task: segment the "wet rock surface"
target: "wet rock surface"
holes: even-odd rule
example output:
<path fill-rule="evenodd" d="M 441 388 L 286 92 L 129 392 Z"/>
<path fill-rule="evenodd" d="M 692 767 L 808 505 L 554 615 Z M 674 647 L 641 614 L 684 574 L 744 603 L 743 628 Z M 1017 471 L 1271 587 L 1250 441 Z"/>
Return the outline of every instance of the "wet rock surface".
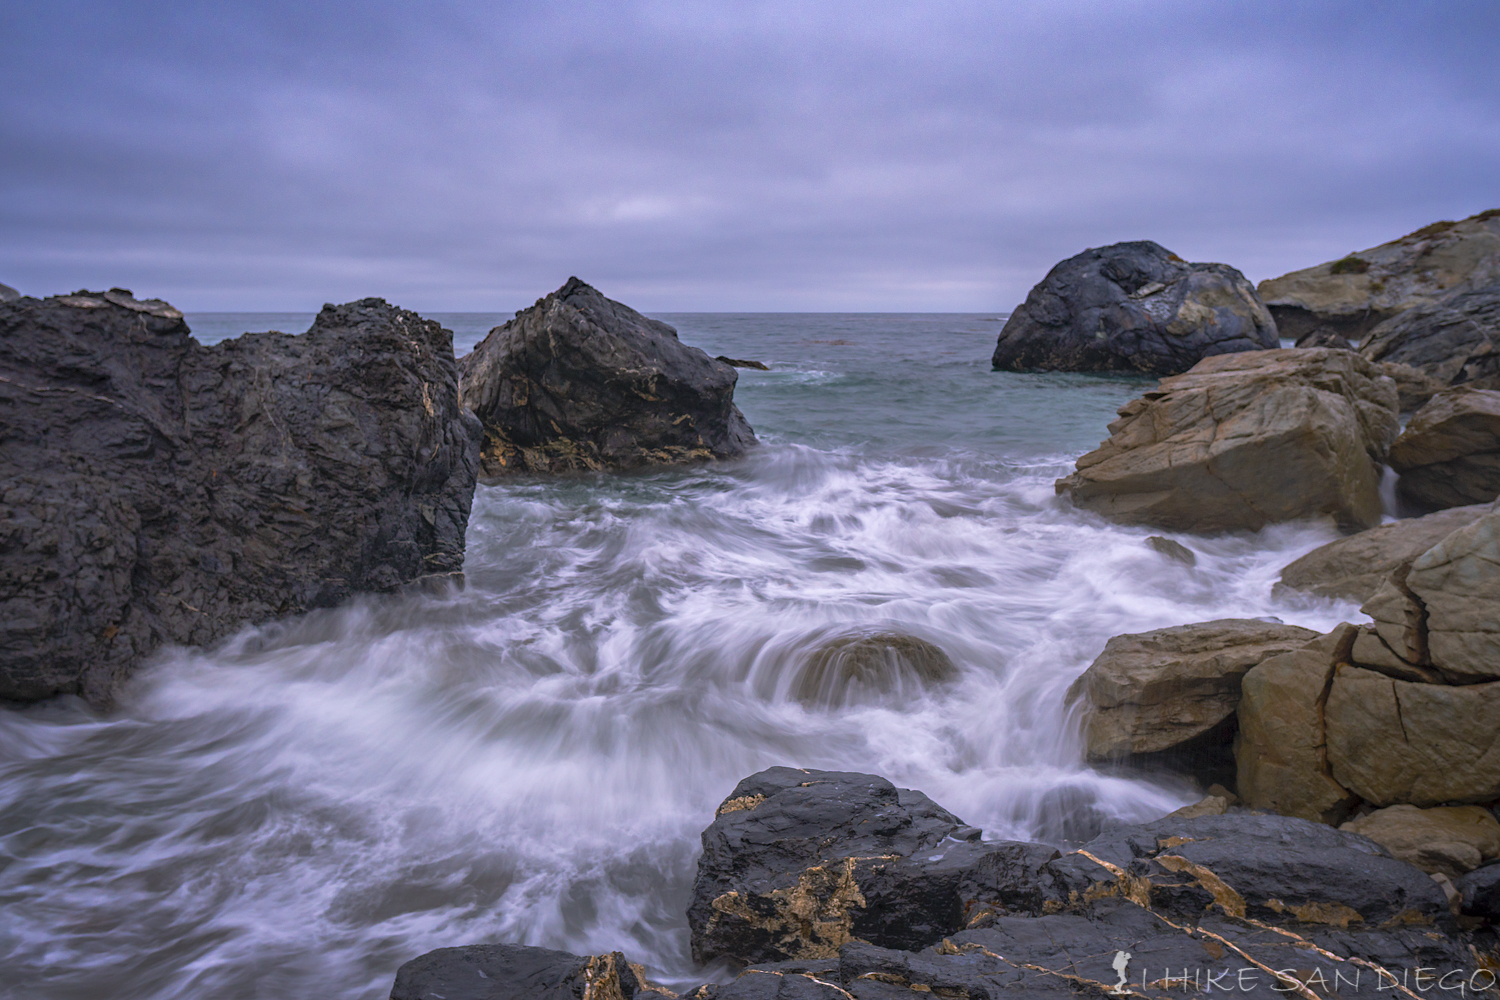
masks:
<path fill-rule="evenodd" d="M 1135 241 L 1089 250 L 1059 263 L 1036 285 L 1003 326 L 991 363 L 1001 370 L 1132 371 L 1169 375 L 1186 371 L 1205 356 L 1277 347 L 1276 326 L 1248 280 L 1234 268 L 1221 264 L 1189 263 L 1152 241 Z"/>
<path fill-rule="evenodd" d="M 1057 492 L 1069 494 L 1074 504 L 1118 522 L 1200 533 L 1259 529 L 1269 523 L 1325 515 L 1347 528 L 1369 528 L 1381 522 L 1379 486 L 1383 463 L 1399 428 L 1395 385 L 1365 360 L 1348 351 L 1325 349 L 1282 349 L 1207 358 L 1185 374 L 1163 379 L 1156 389 L 1127 404 L 1109 426 L 1110 439 L 1077 460 L 1077 472 L 1057 482 Z"/>
<path fill-rule="evenodd" d="M 1500 495 L 1500 391 L 1462 387 L 1439 393 L 1414 415 L 1390 450 L 1389 463 L 1399 475 L 1397 495 L 1408 504 L 1421 510 L 1436 510 L 1492 502 Z"/>
<path fill-rule="evenodd" d="M 355 593 L 388 591 L 419 579 L 459 574 L 477 463 L 477 424 L 460 406 L 449 331 L 376 298 L 324 308 L 306 334 L 255 333 L 205 348 L 193 339 L 179 312 L 160 300 L 139 301 L 118 289 L 0 304 L 0 455 L 6 475 L 0 528 L 5 624 L 0 634 L 0 697 L 25 701 L 71 692 L 104 706 L 132 667 L 164 643 L 205 645 L 249 623 L 338 604 Z"/>
<path fill-rule="evenodd" d="M 957 668 L 949 656 L 937 645 L 907 634 L 887 631 L 874 631 L 840 635 L 828 640 L 812 652 L 792 682 L 792 696 L 809 706 L 835 706 L 917 697 L 930 686 L 952 680 L 957 676 Z"/>
<path fill-rule="evenodd" d="M 519 472 L 550 473 L 632 468 L 734 458 L 756 442 L 753 432 L 732 400 L 737 377 L 734 367 L 678 340 L 675 329 L 608 298 L 576 277 L 488 335 L 461 363 L 463 404 L 473 410 L 483 425 L 482 473 L 490 478 Z"/>
<path fill-rule="evenodd" d="M 596 956 L 577 956 L 564 952 L 528 946 L 497 944 L 436 949 L 406 963 L 398 970 L 390 1000 L 552 1000 L 628 1000 L 638 994 L 650 995 L 640 966 L 632 967 L 619 952 Z"/>

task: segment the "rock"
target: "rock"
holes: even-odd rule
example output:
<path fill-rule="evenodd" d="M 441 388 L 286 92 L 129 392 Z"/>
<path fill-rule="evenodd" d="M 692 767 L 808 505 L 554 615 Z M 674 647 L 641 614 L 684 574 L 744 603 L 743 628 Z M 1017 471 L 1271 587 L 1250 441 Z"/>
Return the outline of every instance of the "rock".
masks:
<path fill-rule="evenodd" d="M 246 624 L 337 604 L 356 593 L 389 591 L 422 578 L 451 578 L 462 571 L 465 533 L 477 466 L 477 423 L 461 409 L 449 330 L 374 298 L 324 309 L 306 334 L 256 333 L 205 348 L 194 340 L 177 309 L 118 289 L 0 304 L 0 406 L 4 407 L 0 585 L 0 697 L 23 701 L 76 692 L 97 705 L 108 704 L 120 679 L 161 644 L 213 643 Z"/>
<path fill-rule="evenodd" d="M 1243 674 L 1269 656 L 1301 648 L 1318 636 L 1312 630 L 1254 620 L 1225 619 L 1112 637 L 1101 654 L 1067 690 L 1065 704 L 1084 703 L 1087 760 L 1098 762 L 1169 750 L 1207 732 L 1236 714 Z"/>
<path fill-rule="evenodd" d="M 756 441 L 732 397 L 737 378 L 734 368 L 680 342 L 674 329 L 607 298 L 575 277 L 563 286 L 493 331 L 461 363 L 462 401 L 485 425 L 481 469 L 487 477 L 519 472 L 555 473 L 592 469 L 620 469 L 737 457 Z"/>
<path fill-rule="evenodd" d="M 1392 361 L 1378 361 L 1374 363 L 1380 372 L 1393 380 L 1397 386 L 1399 411 L 1403 413 L 1411 413 L 1423 406 L 1436 394 L 1446 388 L 1445 384 L 1411 365 Z"/>
<path fill-rule="evenodd" d="M 1456 884 L 1462 899 L 1462 912 L 1467 915 L 1485 918 L 1490 921 L 1500 923 L 1500 864 L 1490 864 L 1468 874 Z"/>
<path fill-rule="evenodd" d="M 1313 328 L 1298 338 L 1295 342 L 1295 348 L 1314 348 L 1319 347 L 1351 350 L 1355 347 L 1343 334 L 1329 327 L 1321 326 Z"/>
<path fill-rule="evenodd" d="M 21 297 L 19 292 L 10 286 L 0 283 L 0 302 L 11 302 L 16 301 Z"/>
<path fill-rule="evenodd" d="M 1196 565 L 1196 556 L 1193 551 L 1180 543 L 1162 536 L 1153 535 L 1146 538 L 1146 543 L 1154 550 L 1170 559 L 1191 567 Z"/>
<path fill-rule="evenodd" d="M 1300 339 L 1318 327 L 1330 328 L 1356 343 L 1378 324 L 1405 310 L 1437 300 L 1457 288 L 1475 286 L 1500 276 L 1500 210 L 1491 210 L 1458 222 L 1438 222 L 1386 244 L 1259 283 L 1258 292 L 1274 316 L 1282 337 Z"/>
<path fill-rule="evenodd" d="M 1177 531 L 1212 532 L 1259 528 L 1275 522 L 1330 514 L 1343 527 L 1372 527 L 1381 521 L 1380 483 L 1382 464 L 1398 430 L 1395 387 L 1371 365 L 1351 352 L 1326 349 L 1286 349 L 1207 358 L 1185 374 L 1161 380 L 1158 388 L 1127 404 L 1109 427 L 1111 438 L 1078 460 L 1076 473 L 1057 482 L 1057 492 L 1070 494 L 1074 504 L 1121 523 L 1151 525 Z"/>
<path fill-rule="evenodd" d="M 390 1000 L 622 1000 L 668 992 L 647 985 L 641 967 L 632 965 L 618 952 L 585 957 L 543 948 L 504 944 L 484 944 L 437 949 L 405 963 L 398 969 Z"/>
<path fill-rule="evenodd" d="M 952 680 L 957 676 L 957 668 L 943 650 L 932 643 L 901 633 L 877 631 L 842 635 L 826 641 L 813 651 L 792 681 L 791 695 L 805 704 L 831 707 L 884 700 L 893 697 L 903 701 L 931 685 Z"/>
<path fill-rule="evenodd" d="M 1443 803 L 1488 802 L 1500 799 L 1500 734 L 1494 723 L 1500 716 L 1500 682 L 1456 686 L 1402 681 L 1366 668 L 1344 665 L 1335 672 L 1325 706 L 1327 763 L 1332 779 L 1375 806 L 1406 804 L 1429 806 Z"/>
<path fill-rule="evenodd" d="M 720 355 L 714 359 L 737 368 L 742 368 L 766 371 L 770 370 L 768 366 L 761 362 L 753 360 L 735 359 Z"/>
<path fill-rule="evenodd" d="M 1420 517 L 1404 519 L 1372 528 L 1321 546 L 1287 565 L 1281 573 L 1278 587 L 1326 597 L 1364 602 L 1374 595 L 1393 570 L 1410 562 L 1457 529 L 1473 522 L 1490 510 L 1489 504 L 1454 508 Z"/>
<path fill-rule="evenodd" d="M 1417 368 L 1444 386 L 1466 385 L 1478 388 L 1500 388 L 1500 300 L 1500 278 L 1492 278 L 1490 284 L 1461 288 L 1434 302 L 1420 304 L 1378 325 L 1359 344 L 1359 353 L 1374 362 L 1399 362 Z"/>
<path fill-rule="evenodd" d="M 1391 448 L 1388 462 L 1398 474 L 1397 495 L 1416 508 L 1433 510 L 1488 503 L 1500 496 L 1500 391 L 1461 387 L 1441 392 L 1415 414 Z"/>
<path fill-rule="evenodd" d="M 855 938 L 884 947 L 919 949 L 963 928 L 980 902 L 991 910 L 1040 907 L 1035 872 L 1057 853 L 1044 845 L 1004 842 L 976 843 L 980 833 L 920 794 L 871 775 L 774 767 L 741 781 L 705 832 L 689 916 L 694 959 L 701 964 L 721 957 L 741 966 L 770 961 L 827 959 Z"/>
<path fill-rule="evenodd" d="M 1489 810 L 1476 806 L 1421 808 L 1402 804 L 1374 811 L 1344 823 L 1339 828 L 1368 837 L 1388 849 L 1395 858 L 1405 861 L 1431 874 L 1440 873 L 1455 879 L 1478 867 L 1483 861 L 1500 857 L 1500 824 Z"/>
<path fill-rule="evenodd" d="M 1168 814 L 1165 818 L 1176 819 L 1190 819 L 1202 816 L 1213 816 L 1226 814 L 1233 802 L 1230 797 L 1211 794 L 1190 805 L 1182 807 Z"/>
<path fill-rule="evenodd" d="M 1166 375 L 1184 372 L 1206 356 L 1272 348 L 1278 345 L 1275 324 L 1248 281 L 1237 270 L 1222 264 L 1188 263 L 1152 241 L 1136 241 L 1088 250 L 1056 265 L 1005 322 L 993 356 L 993 367 L 1002 370 L 1135 371 Z"/>
<path fill-rule="evenodd" d="M 1341 821 L 1355 804 L 1355 797 L 1330 775 L 1325 752 L 1326 738 L 1322 706 L 1337 663 L 1347 661 L 1357 630 L 1351 625 L 1343 625 L 1294 652 L 1269 657 L 1246 673 L 1242 681 L 1235 752 L 1238 769 L 1236 790 L 1247 806 L 1317 822 L 1334 823 Z"/>

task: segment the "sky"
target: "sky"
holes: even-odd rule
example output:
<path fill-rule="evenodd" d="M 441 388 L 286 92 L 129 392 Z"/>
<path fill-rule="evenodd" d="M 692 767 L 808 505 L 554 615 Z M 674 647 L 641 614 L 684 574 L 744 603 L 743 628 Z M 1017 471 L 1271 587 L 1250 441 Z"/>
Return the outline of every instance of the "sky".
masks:
<path fill-rule="evenodd" d="M 1120 240 L 1153 239 L 1188 259 L 1227 262 L 1257 281 L 1387 241 L 1426 224 L 1500 206 L 1500 2 L 1471 2 L 946 2 L 701 3 L 573 2 L 181 2 L 0 0 L 0 280 L 35 296 L 118 286 L 192 310 L 309 310 L 373 294 L 418 311 L 512 311 L 578 276 L 643 311 L 1001 311 L 1013 308 L 1059 259 Z"/>

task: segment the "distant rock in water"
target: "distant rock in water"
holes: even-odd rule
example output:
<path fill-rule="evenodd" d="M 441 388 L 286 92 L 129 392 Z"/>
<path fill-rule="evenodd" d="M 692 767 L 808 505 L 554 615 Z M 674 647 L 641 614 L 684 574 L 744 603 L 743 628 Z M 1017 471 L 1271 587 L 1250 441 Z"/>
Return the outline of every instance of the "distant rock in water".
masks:
<path fill-rule="evenodd" d="M 483 423 L 482 472 L 489 477 L 519 472 L 550 473 L 670 464 L 738 457 L 757 440 L 732 398 L 737 376 L 733 367 L 679 341 L 675 329 L 607 298 L 575 277 L 494 331 L 460 362 L 463 402 Z"/>
<path fill-rule="evenodd" d="M 19 292 L 10 286 L 0 283 L 0 302 L 12 302 L 17 300 L 21 297 Z"/>
<path fill-rule="evenodd" d="M 1136 241 L 1090 250 L 1057 264 L 1009 318 L 999 336 L 992 365 L 1001 370 L 1130 371 L 1169 375 L 1186 371 L 1205 356 L 1278 347 L 1276 325 L 1249 282 L 1238 270 L 1223 264 L 1187 262 L 1154 242 Z"/>
<path fill-rule="evenodd" d="M 735 359 L 720 355 L 714 359 L 737 368 L 741 368 L 768 371 L 768 366 L 761 362 L 753 360 Z"/>
<path fill-rule="evenodd" d="M 957 668 L 942 649 L 922 639 L 896 632 L 871 632 L 838 636 L 822 644 L 807 658 L 792 687 L 793 697 L 808 705 L 839 706 L 876 700 L 892 695 L 902 698 L 914 696 L 927 686 L 951 680 L 957 675 Z"/>
<path fill-rule="evenodd" d="M 248 623 L 338 604 L 354 593 L 387 591 L 415 580 L 460 573 L 477 464 L 478 423 L 460 407 L 450 331 L 376 298 L 323 309 L 307 334 L 253 333 L 206 348 L 193 339 L 181 313 L 159 300 L 138 301 L 126 290 L 0 303 L 0 400 L 7 416 L 0 460 L 6 492 L 0 528 L 3 539 L 4 624 L 0 626 L 0 699 L 31 700 L 71 692 L 103 706 L 131 668 L 163 643 L 212 643 Z"/>

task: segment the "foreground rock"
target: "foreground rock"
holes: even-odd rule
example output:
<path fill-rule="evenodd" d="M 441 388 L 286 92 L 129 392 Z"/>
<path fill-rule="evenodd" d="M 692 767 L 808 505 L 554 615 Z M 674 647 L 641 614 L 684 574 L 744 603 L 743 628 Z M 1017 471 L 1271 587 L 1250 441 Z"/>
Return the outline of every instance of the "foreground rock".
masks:
<path fill-rule="evenodd" d="M 1379 486 L 1382 465 L 1399 426 L 1395 386 L 1370 364 L 1351 352 L 1331 349 L 1286 349 L 1207 358 L 1185 374 L 1162 380 L 1158 387 L 1123 407 L 1110 427 L 1111 439 L 1076 461 L 1078 472 L 1057 482 L 1057 492 L 1069 494 L 1075 504 L 1121 523 L 1151 525 L 1179 531 L 1211 532 L 1261 528 L 1268 523 L 1326 515 L 1348 529 L 1378 525 L 1382 514 Z"/>
<path fill-rule="evenodd" d="M 1296 560 L 1283 569 L 1277 586 L 1318 596 L 1364 602 L 1379 590 L 1391 572 L 1415 559 L 1454 531 L 1471 523 L 1490 511 L 1490 505 L 1482 504 L 1449 509 L 1421 517 L 1409 518 L 1372 528 L 1321 546 Z"/>
<path fill-rule="evenodd" d="M 1391 448 L 1389 463 L 1400 475 L 1396 491 L 1403 500 L 1420 509 L 1432 510 L 1487 503 L 1500 496 L 1500 391 L 1458 388 L 1437 395 L 1413 417 Z"/>
<path fill-rule="evenodd" d="M 1417 368 L 1444 386 L 1465 385 L 1478 388 L 1500 389 L 1500 276 L 1483 286 L 1461 287 L 1436 301 L 1415 306 L 1375 327 L 1359 345 L 1361 355 L 1380 363 L 1400 363 Z"/>
<path fill-rule="evenodd" d="M 1276 325 L 1249 283 L 1239 271 L 1222 264 L 1188 263 L 1152 241 L 1136 241 L 1090 250 L 1057 264 L 1009 317 L 999 336 L 992 365 L 1002 370 L 1135 371 L 1163 375 L 1182 373 L 1207 356 L 1277 347 Z"/>
<path fill-rule="evenodd" d="M 398 971 L 390 1000 L 488 1000 L 531 998 L 555 1000 L 626 1000 L 650 989 L 641 967 L 630 963 L 618 952 L 582 957 L 544 948 L 503 945 L 475 945 L 438 949 L 405 963 Z"/>
<path fill-rule="evenodd" d="M 1086 756 L 1092 763 L 1172 750 L 1204 736 L 1233 718 L 1239 701 L 1241 677 L 1252 667 L 1269 656 L 1301 648 L 1318 635 L 1309 629 L 1254 620 L 1226 619 L 1112 637 L 1101 654 L 1068 690 L 1065 703 L 1085 705 Z M 1226 747 L 1233 730 L 1221 741 Z"/>
<path fill-rule="evenodd" d="M 753 432 L 732 400 L 737 377 L 734 367 L 679 342 L 675 329 L 607 298 L 575 277 L 492 332 L 462 362 L 462 400 L 484 424 L 482 472 L 489 477 L 519 472 L 551 473 L 635 467 L 734 458 L 756 442 Z"/>
<path fill-rule="evenodd" d="M 337 604 L 356 593 L 386 591 L 425 577 L 459 574 L 477 463 L 477 424 L 461 409 L 449 331 L 378 299 L 325 307 L 307 334 L 257 333 L 208 347 L 196 343 L 177 309 L 115 290 L 0 304 L 0 403 L 6 411 L 0 574 L 4 625 L 0 629 L 0 698 L 26 701 L 71 692 L 105 705 L 128 670 L 163 643 L 203 645 L 250 623 Z"/>
<path fill-rule="evenodd" d="M 1438 222 L 1389 243 L 1260 283 L 1257 290 L 1275 319 L 1282 336 L 1299 340 L 1319 327 L 1335 332 L 1356 343 L 1380 323 L 1406 310 L 1441 299 L 1457 288 L 1476 287 L 1500 277 L 1500 210 L 1491 210 L 1458 222 Z"/>

